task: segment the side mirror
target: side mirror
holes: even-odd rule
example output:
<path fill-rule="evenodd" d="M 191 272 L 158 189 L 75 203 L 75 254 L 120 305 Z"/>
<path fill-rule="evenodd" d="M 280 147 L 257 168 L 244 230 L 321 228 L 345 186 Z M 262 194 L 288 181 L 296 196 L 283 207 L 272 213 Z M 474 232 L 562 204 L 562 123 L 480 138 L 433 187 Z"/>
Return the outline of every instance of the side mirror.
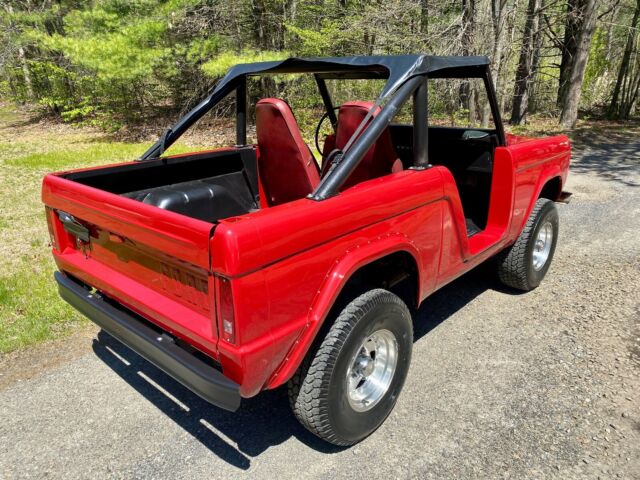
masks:
<path fill-rule="evenodd" d="M 487 138 L 490 134 L 488 132 L 479 130 L 466 130 L 463 134 L 461 138 L 463 139 L 461 140 L 479 140 Z"/>

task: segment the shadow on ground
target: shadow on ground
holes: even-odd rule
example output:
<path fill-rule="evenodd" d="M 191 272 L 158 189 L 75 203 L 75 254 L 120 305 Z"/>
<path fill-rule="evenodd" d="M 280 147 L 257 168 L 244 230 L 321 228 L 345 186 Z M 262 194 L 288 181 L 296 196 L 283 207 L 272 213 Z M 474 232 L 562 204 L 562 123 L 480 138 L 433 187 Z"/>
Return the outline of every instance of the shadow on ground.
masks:
<path fill-rule="evenodd" d="M 637 176 L 640 165 L 640 151 L 637 137 L 624 133 L 612 131 L 577 135 L 574 141 L 574 153 L 572 157 L 571 171 L 577 173 L 594 173 L 607 180 L 619 183 L 626 186 L 638 187 L 640 184 Z"/>
<path fill-rule="evenodd" d="M 102 330 L 94 341 L 93 349 L 96 355 L 124 380 L 209 450 L 228 463 L 242 469 L 249 469 L 252 458 L 294 436 L 313 449 L 327 453 L 333 453 L 343 450 L 322 441 L 299 425 L 289 409 L 286 387 L 264 392 L 252 399 L 244 399 L 240 408 L 236 413 L 227 412 L 211 405 L 194 394 Z M 481 265 L 428 298 L 414 315 L 414 341 L 428 341 L 428 334 L 440 324 L 486 290 L 491 289 L 505 291 Z"/>

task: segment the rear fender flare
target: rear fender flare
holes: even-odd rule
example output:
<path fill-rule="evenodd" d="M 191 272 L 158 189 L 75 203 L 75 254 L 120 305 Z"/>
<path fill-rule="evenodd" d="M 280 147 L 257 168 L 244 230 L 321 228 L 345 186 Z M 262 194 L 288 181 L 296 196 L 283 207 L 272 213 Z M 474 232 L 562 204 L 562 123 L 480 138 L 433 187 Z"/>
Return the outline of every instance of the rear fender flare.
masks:
<path fill-rule="evenodd" d="M 310 307 L 305 326 L 281 364 L 270 378 L 265 387 L 269 389 L 275 388 L 283 384 L 291 378 L 302 362 L 330 311 L 338 297 L 353 275 L 361 268 L 388 255 L 400 252 L 405 252 L 411 255 L 417 266 L 418 283 L 417 287 L 418 301 L 422 293 L 422 283 L 420 277 L 421 256 L 419 251 L 413 243 L 406 235 L 397 232 L 379 236 L 364 243 L 354 245 L 338 258 L 326 275 Z"/>

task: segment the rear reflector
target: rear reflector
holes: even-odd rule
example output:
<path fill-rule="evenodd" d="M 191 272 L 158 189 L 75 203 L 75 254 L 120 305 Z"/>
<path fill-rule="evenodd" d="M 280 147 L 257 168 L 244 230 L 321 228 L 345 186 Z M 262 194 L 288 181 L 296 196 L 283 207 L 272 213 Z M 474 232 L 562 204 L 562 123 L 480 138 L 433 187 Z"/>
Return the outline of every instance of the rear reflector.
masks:
<path fill-rule="evenodd" d="M 48 230 L 50 238 L 51 246 L 54 250 L 59 250 L 54 228 L 54 218 L 55 214 L 51 208 L 45 207 L 45 213 L 47 222 Z"/>
<path fill-rule="evenodd" d="M 229 343 L 235 343 L 235 324 L 233 300 L 231 285 L 228 279 L 221 277 L 217 277 L 218 281 L 219 318 L 220 334 L 221 339 Z"/>

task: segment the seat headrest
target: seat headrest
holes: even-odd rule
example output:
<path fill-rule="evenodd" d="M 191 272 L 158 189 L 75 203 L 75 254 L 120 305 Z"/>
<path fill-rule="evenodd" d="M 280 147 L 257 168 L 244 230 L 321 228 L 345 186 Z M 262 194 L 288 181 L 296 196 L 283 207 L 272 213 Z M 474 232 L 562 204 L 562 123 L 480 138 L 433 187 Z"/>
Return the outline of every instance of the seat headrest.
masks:
<path fill-rule="evenodd" d="M 258 168 L 261 184 L 267 197 L 268 205 L 276 205 L 301 198 L 312 192 L 319 182 L 319 174 L 317 165 L 312 154 L 303 138 L 291 109 L 285 101 L 275 98 L 265 98 L 256 103 L 256 133 L 259 150 Z"/>
<path fill-rule="evenodd" d="M 272 144 L 277 143 L 281 149 L 280 154 L 285 154 L 289 148 L 293 148 L 303 156 L 305 160 L 312 160 L 312 155 L 300 132 L 297 122 L 289 105 L 283 100 L 275 98 L 266 98 L 258 101 L 256 105 L 256 133 L 259 146 L 260 145 Z M 268 140 L 264 137 L 275 135 L 282 138 Z M 290 145 L 292 141 L 294 145 Z"/>
<path fill-rule="evenodd" d="M 369 111 L 374 107 L 374 103 L 365 101 L 352 101 L 344 103 L 340 106 L 338 114 L 338 128 L 336 134 L 336 148 L 344 148 L 350 138 L 364 119 Z M 371 118 L 375 117 L 381 110 L 379 106 L 374 110 Z"/>

